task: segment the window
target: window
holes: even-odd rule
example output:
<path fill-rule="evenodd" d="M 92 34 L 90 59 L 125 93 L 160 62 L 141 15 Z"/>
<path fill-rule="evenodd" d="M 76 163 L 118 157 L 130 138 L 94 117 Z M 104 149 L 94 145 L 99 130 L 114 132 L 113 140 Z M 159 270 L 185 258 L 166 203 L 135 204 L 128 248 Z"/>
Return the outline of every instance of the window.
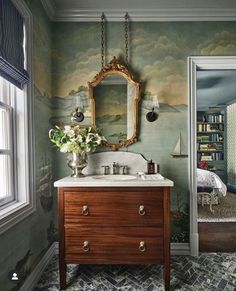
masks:
<path fill-rule="evenodd" d="M 0 77 L 0 175 L 1 179 L 0 188 L 0 207 L 4 206 L 15 199 L 15 191 L 13 185 L 13 179 L 14 175 L 13 171 L 14 167 L 14 161 L 13 146 L 14 142 L 13 137 L 14 137 L 13 130 L 13 115 L 15 110 L 13 109 L 14 105 L 14 100 L 15 86 L 7 81 Z"/>
<path fill-rule="evenodd" d="M 13 0 L 14 5 L 23 17 L 24 21 L 24 50 L 25 54 L 24 65 L 24 69 L 28 71 L 30 83 L 20 86 L 18 82 L 14 83 L 11 78 L 5 77 L 3 72 L 0 77 L 0 234 L 8 229 L 30 214 L 35 210 L 34 171 L 33 133 L 33 114 L 31 66 L 32 17 L 30 12 L 24 1 L 17 0 Z M 19 76 L 23 78 L 21 72 Z M 0 54 L 0 62 L 2 60 Z M 25 78 L 22 84 L 25 83 Z"/>

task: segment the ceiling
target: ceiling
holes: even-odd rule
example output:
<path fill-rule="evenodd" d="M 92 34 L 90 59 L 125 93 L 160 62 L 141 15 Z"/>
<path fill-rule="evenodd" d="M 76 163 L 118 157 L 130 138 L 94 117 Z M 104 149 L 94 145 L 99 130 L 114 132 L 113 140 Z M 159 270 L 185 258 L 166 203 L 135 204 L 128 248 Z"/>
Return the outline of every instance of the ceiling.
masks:
<path fill-rule="evenodd" d="M 197 70 L 197 107 L 199 111 L 206 111 L 209 107 L 220 106 L 225 106 L 232 103 L 236 103 L 236 70 L 207 70 L 201 71 Z"/>
<path fill-rule="evenodd" d="M 114 21 L 122 21 L 125 13 L 128 12 L 131 20 L 138 21 L 214 21 L 218 20 L 225 21 L 236 21 L 236 0 L 230 0 L 171 0 L 108 0 L 41 0 L 41 1 L 51 20 L 56 21 L 100 21 L 101 13 L 104 12 L 107 19 Z"/>

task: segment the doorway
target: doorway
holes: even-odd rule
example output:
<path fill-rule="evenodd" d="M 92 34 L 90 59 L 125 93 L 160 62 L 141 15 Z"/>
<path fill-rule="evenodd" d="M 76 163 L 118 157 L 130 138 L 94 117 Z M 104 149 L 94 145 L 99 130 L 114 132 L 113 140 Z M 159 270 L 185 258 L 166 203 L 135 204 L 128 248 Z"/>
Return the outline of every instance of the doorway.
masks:
<path fill-rule="evenodd" d="M 232 127 L 232 118 L 236 102 L 236 98 L 233 93 L 231 94 L 229 85 L 220 92 L 219 86 L 225 86 L 224 81 L 235 80 L 236 74 L 236 57 L 220 56 L 204 56 L 200 57 L 189 57 L 188 61 L 189 69 L 189 130 L 190 136 L 189 151 L 190 155 L 189 164 L 190 206 L 190 246 L 192 255 L 198 255 L 199 247 L 201 251 L 233 251 L 235 241 L 236 237 L 233 237 L 236 232 L 236 216 L 234 213 L 234 208 L 229 209 L 232 204 L 231 200 L 235 198 L 234 189 L 234 180 L 236 176 L 236 168 L 234 162 L 234 156 L 231 152 L 236 138 L 231 136 L 230 129 Z M 212 182 L 215 177 L 216 181 Z M 233 92 L 236 91 L 234 87 Z"/>

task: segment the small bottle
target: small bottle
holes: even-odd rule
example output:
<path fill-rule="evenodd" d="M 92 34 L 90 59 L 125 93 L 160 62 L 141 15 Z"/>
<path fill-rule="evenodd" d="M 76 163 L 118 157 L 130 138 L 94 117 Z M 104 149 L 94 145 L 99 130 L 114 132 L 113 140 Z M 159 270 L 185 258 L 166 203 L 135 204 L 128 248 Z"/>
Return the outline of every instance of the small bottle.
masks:
<path fill-rule="evenodd" d="M 147 173 L 150 174 L 154 174 L 155 172 L 155 163 L 151 160 L 149 160 L 147 164 Z"/>

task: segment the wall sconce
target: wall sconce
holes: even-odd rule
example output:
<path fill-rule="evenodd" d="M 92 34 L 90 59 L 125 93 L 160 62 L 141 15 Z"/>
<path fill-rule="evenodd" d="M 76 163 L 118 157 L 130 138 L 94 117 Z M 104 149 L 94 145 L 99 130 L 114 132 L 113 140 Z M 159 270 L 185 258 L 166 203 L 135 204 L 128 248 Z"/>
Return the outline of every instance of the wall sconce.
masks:
<path fill-rule="evenodd" d="M 73 111 L 71 115 L 72 115 L 71 120 L 80 123 L 78 122 L 82 122 L 84 120 L 83 107 L 84 107 L 83 104 L 82 98 L 79 96 L 77 96 L 77 99 L 75 111 Z"/>
<path fill-rule="evenodd" d="M 157 109 L 159 109 L 159 103 L 157 97 L 157 95 L 155 95 L 154 97 L 153 95 L 152 107 L 152 111 L 148 112 L 146 115 L 146 117 L 147 121 L 152 122 L 158 119 L 158 113 Z"/>

